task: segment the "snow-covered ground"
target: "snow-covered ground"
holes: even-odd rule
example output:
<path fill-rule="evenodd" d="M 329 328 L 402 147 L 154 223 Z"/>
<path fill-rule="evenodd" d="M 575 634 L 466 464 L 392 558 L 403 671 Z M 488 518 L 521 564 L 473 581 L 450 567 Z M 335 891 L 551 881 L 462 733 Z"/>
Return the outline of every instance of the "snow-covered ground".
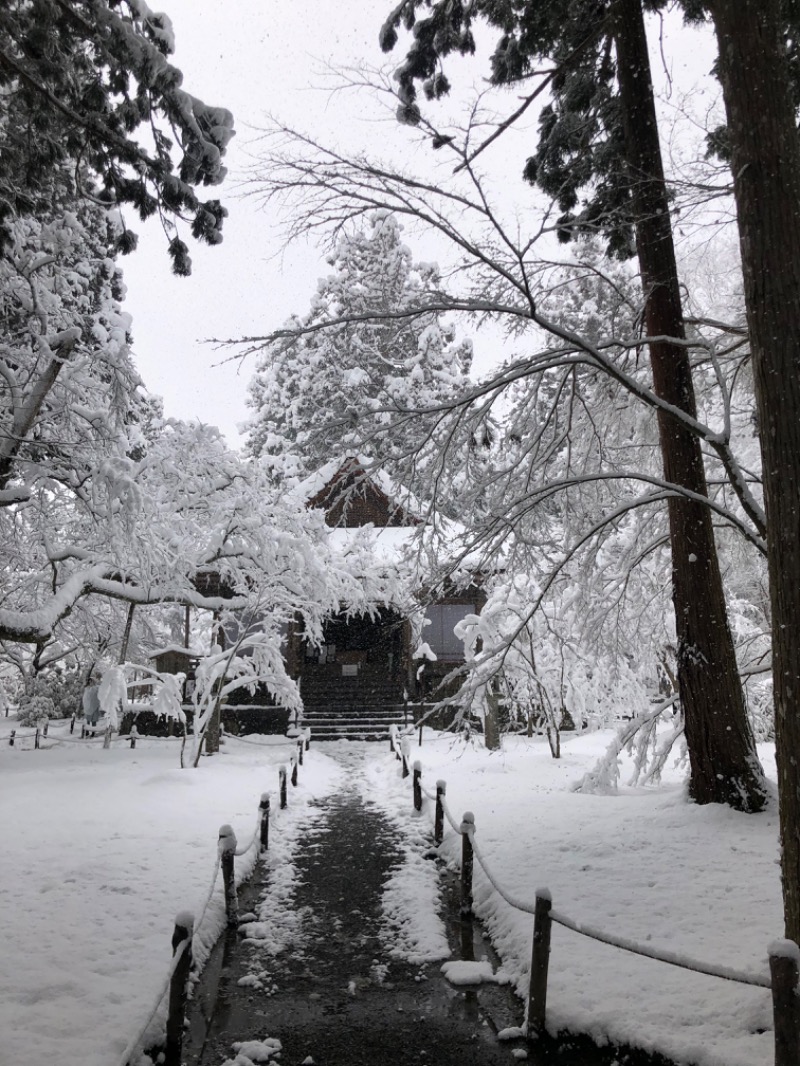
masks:
<path fill-rule="evenodd" d="M 203 760 L 198 770 L 179 770 L 176 742 L 140 740 L 135 752 L 118 740 L 110 752 L 98 745 L 62 744 L 34 752 L 0 742 L 0 760 L 7 831 L 0 880 L 0 916 L 4 963 L 0 975 L 1 1066 L 33 1066 L 47 1059 L 71 1066 L 114 1066 L 149 1015 L 169 964 L 172 921 L 178 910 L 202 911 L 214 869 L 217 832 L 222 823 L 232 823 L 242 845 L 253 833 L 260 793 L 277 790 L 277 769 L 292 749 L 285 744 L 229 741 L 222 756 Z M 536 887 L 549 887 L 557 910 L 605 930 L 747 972 L 766 974 L 766 945 L 782 933 L 775 810 L 753 817 L 687 803 L 679 771 L 672 771 L 658 789 L 622 789 L 610 796 L 573 794 L 569 786 L 594 764 L 611 737 L 605 732 L 566 739 L 558 763 L 540 740 L 506 737 L 500 754 L 427 732 L 422 748 L 412 748 L 412 758 L 421 760 L 426 790 L 445 778 L 448 804 L 455 817 L 474 811 L 479 845 L 499 883 L 514 896 L 532 902 Z M 554 927 L 550 968 L 549 1023 L 643 1045 L 702 1066 L 772 1066 L 770 993 L 638 958 Z M 387 946 L 396 930 L 398 950 L 419 960 L 442 957 L 441 927 L 431 915 L 437 889 L 422 855 L 433 804 L 426 800 L 422 815 L 412 813 L 410 779 L 401 782 L 398 764 L 381 745 L 365 745 L 361 789 L 392 818 L 407 837 L 406 865 L 394 874 L 384 896 Z M 308 820 L 307 799 L 326 795 L 342 779 L 335 746 L 318 746 L 309 752 L 288 810 L 273 821 L 271 862 L 285 862 L 285 883 L 291 882 L 291 852 L 299 827 Z M 504 960 L 501 974 L 525 992 L 532 919 L 506 905 L 476 863 L 475 904 Z M 218 885 L 203 924 L 207 936 L 219 927 L 222 910 Z M 455 861 L 461 842 L 448 827 L 442 851 Z M 761 752 L 771 776 L 774 770 L 768 749 Z M 245 872 L 253 850 L 237 864 Z"/>
<path fill-rule="evenodd" d="M 782 935 L 776 806 L 761 815 L 743 815 L 718 806 L 699 807 L 687 801 L 682 772 L 672 768 L 659 788 L 621 788 L 614 795 L 585 795 L 569 790 L 604 752 L 613 734 L 601 732 L 562 738 L 562 759 L 553 761 L 545 741 L 506 737 L 499 754 L 442 737 L 411 748 L 411 759 L 421 762 L 425 790 L 434 794 L 437 778 L 446 781 L 448 806 L 456 822 L 466 810 L 475 813 L 476 840 L 494 878 L 508 896 L 532 905 L 538 887 L 550 889 L 554 907 L 575 921 L 652 946 L 755 975 L 768 976 L 767 946 Z M 699 1066 L 771 1066 L 773 1059 L 772 1005 L 769 991 L 702 975 L 624 952 L 553 926 L 548 989 L 548 1028 L 576 1028 L 603 1040 L 632 1043 Z M 533 918 L 507 905 L 475 862 L 475 912 L 483 919 L 503 960 L 501 973 L 526 997 Z M 403 780 L 379 761 L 368 769 L 377 796 L 386 810 L 411 807 L 411 779 Z M 447 824 L 442 851 L 455 864 L 460 856 L 461 839 Z M 759 749 L 770 779 L 775 778 L 773 749 Z M 435 805 L 426 798 L 421 817 L 430 822 Z"/>
<path fill-rule="evenodd" d="M 228 742 L 229 755 L 202 759 L 198 770 L 180 770 L 178 741 L 139 740 L 135 751 L 119 739 L 105 752 L 101 743 L 53 743 L 65 728 L 56 724 L 38 752 L 0 740 L 0 765 L 6 833 L 0 873 L 0 941 L 3 961 L 0 974 L 0 1065 L 33 1066 L 48 1060 L 68 1066 L 115 1066 L 150 1014 L 169 967 L 173 922 L 178 911 L 192 910 L 198 919 L 208 896 L 216 861 L 218 831 L 222 824 L 231 823 L 241 846 L 247 844 L 255 829 L 260 795 L 271 791 L 273 811 L 277 806 L 278 767 L 290 757 L 293 744 Z M 324 795 L 340 776 L 336 764 L 320 753 L 310 753 L 297 788 L 290 788 L 289 808 L 272 819 L 272 847 L 289 852 L 294 828 L 305 812 L 307 797 Z M 220 877 L 194 947 L 199 953 L 222 926 L 223 908 Z M 251 868 L 255 851 L 235 861 L 240 876 Z M 0 722 L 0 737 L 6 737 L 14 722 Z"/>

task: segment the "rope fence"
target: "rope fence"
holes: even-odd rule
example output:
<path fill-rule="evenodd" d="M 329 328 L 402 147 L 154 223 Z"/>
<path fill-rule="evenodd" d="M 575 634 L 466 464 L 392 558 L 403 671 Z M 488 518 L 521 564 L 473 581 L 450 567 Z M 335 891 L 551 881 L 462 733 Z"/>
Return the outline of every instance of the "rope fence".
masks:
<path fill-rule="evenodd" d="M 83 745 L 98 743 L 104 744 L 106 739 L 103 731 L 95 732 L 92 727 L 82 723 L 80 736 L 49 733 L 50 722 L 28 732 L 21 732 L 17 729 L 13 729 L 7 734 L 0 736 L 0 745 L 6 744 L 21 751 L 42 750 L 49 750 L 60 745 L 69 743 Z M 138 740 L 145 739 L 150 741 L 167 742 L 181 741 L 185 738 L 181 734 L 161 737 L 140 733 L 134 724 L 128 734 L 117 734 L 117 741 L 129 741 L 131 749 L 135 748 Z M 242 744 L 263 748 L 271 746 L 260 741 L 250 740 L 228 732 L 222 732 L 221 736 L 224 741 L 232 740 Z M 298 748 L 302 741 L 306 751 L 310 743 L 311 728 L 307 728 L 301 732 L 296 741 Z M 70 722 L 69 734 L 72 734 L 76 723 L 76 716 L 71 719 L 55 720 L 61 722 Z M 21 742 L 33 740 L 33 747 L 23 747 Z"/>
<path fill-rule="evenodd" d="M 183 911 L 176 916 L 172 942 L 173 955 L 166 976 L 147 1018 L 130 1041 L 118 1062 L 118 1066 L 133 1066 L 137 1052 L 143 1051 L 147 1035 L 166 998 L 168 1002 L 165 1045 L 160 1060 L 166 1066 L 181 1066 L 185 1017 L 191 982 L 198 975 L 191 972 L 196 946 L 203 942 L 203 924 L 215 894 L 220 871 L 222 875 L 226 926 L 231 929 L 238 925 L 238 896 L 235 878 L 235 859 L 246 855 L 257 847 L 257 857 L 268 852 L 271 820 L 271 795 L 266 792 L 261 795 L 254 831 L 247 843 L 239 845 L 233 828 L 227 824 L 220 827 L 214 869 L 209 889 L 197 920 L 191 911 Z M 278 768 L 279 796 L 279 810 L 288 808 L 287 779 L 298 785 L 297 767 L 302 764 L 301 751 L 309 749 L 311 731 L 306 729 L 297 742 L 297 751 L 291 755 L 292 773 L 285 764 Z"/>
<path fill-rule="evenodd" d="M 775 1028 L 776 1066 L 796 1066 L 800 1059 L 800 949 L 793 941 L 777 940 L 768 946 L 770 975 L 744 972 L 730 967 L 708 963 L 665 949 L 659 949 L 576 920 L 553 907 L 550 892 L 546 889 L 536 889 L 534 902 L 522 899 L 506 889 L 492 870 L 475 838 L 475 817 L 467 811 L 459 823 L 446 803 L 446 781 L 437 781 L 435 794 L 423 787 L 421 763 L 414 762 L 412 785 L 414 809 L 421 812 L 423 796 L 435 804 L 434 839 L 437 845 L 442 844 L 445 820 L 462 840 L 460 913 L 464 920 L 472 919 L 472 894 L 473 862 L 477 861 L 490 884 L 510 907 L 534 917 L 533 938 L 525 1028 L 530 1036 L 545 1029 L 547 981 L 552 923 L 557 924 L 577 934 L 633 954 L 711 977 L 771 990 Z M 408 740 L 394 731 L 390 737 L 391 750 L 402 765 L 402 778 L 408 776 Z"/>

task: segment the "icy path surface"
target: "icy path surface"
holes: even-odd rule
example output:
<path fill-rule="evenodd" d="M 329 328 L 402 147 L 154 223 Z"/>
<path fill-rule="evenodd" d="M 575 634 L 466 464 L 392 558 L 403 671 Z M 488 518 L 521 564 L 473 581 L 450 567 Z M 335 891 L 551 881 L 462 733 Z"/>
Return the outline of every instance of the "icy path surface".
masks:
<path fill-rule="evenodd" d="M 473 995 L 452 989 L 438 973 L 442 958 L 449 954 L 443 923 L 437 915 L 438 897 L 419 900 L 420 921 L 416 928 L 407 906 L 393 905 L 393 897 L 407 893 L 412 883 L 437 883 L 433 860 L 419 858 L 432 872 L 430 877 L 403 876 L 411 848 L 381 811 L 363 798 L 357 783 L 364 754 L 360 745 L 337 746 L 336 758 L 345 762 L 347 783 L 340 792 L 311 807 L 318 811 L 292 860 L 292 893 L 273 896 L 269 866 L 255 918 L 244 926 L 245 942 L 240 948 L 231 936 L 218 969 L 218 999 L 213 1018 L 195 1021 L 186 1061 L 201 1066 L 220 1066 L 223 1062 L 245 1066 L 253 1051 L 270 1058 L 270 1041 L 281 1041 L 281 1062 L 352 1066 L 376 1063 L 407 1066 L 489 1066 L 512 1061 L 509 1047 L 498 1044 Z M 293 932 L 282 945 L 275 931 L 289 927 Z M 291 906 L 294 918 L 280 911 Z"/>

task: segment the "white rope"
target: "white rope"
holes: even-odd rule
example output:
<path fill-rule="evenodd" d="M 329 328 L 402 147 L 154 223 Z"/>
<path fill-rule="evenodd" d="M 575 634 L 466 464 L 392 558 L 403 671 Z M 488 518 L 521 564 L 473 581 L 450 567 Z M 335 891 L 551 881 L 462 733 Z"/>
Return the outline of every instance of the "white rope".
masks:
<path fill-rule="evenodd" d="M 474 854 L 489 881 L 503 899 L 512 907 L 525 913 L 534 914 L 535 910 L 535 906 L 528 903 L 515 896 L 502 887 L 491 872 L 481 851 L 475 840 L 474 831 L 474 827 L 469 834 L 471 841 Z"/>
<path fill-rule="evenodd" d="M 606 933 L 594 927 L 576 922 L 557 910 L 551 910 L 550 916 L 553 921 L 575 932 L 626 951 L 689 970 L 735 982 L 767 988 L 771 987 L 770 977 L 749 974 L 726 967 L 708 964 L 665 950 L 657 950 L 640 944 L 632 940 Z"/>
<path fill-rule="evenodd" d="M 196 937 L 214 893 L 215 886 L 221 863 L 221 854 L 218 852 L 216 859 L 214 871 L 209 891 L 199 917 L 195 925 L 194 937 Z"/>
<path fill-rule="evenodd" d="M 427 790 L 422 784 L 422 780 L 420 778 L 419 784 L 422 794 L 431 801 L 435 802 L 437 797 L 436 793 L 432 793 Z"/>
<path fill-rule="evenodd" d="M 665 950 L 657 950 L 627 938 L 606 933 L 592 926 L 576 922 L 554 908 L 550 913 L 551 920 L 577 933 L 626 951 L 692 971 L 726 980 L 753 986 L 771 988 L 771 979 L 764 975 L 750 974 L 727 967 L 709 964 Z M 517 897 L 503 887 L 492 873 L 480 847 L 476 842 L 474 826 L 470 824 L 469 833 L 474 855 L 490 883 L 509 906 L 524 913 L 535 914 L 535 906 Z M 443 811 L 455 832 L 462 835 L 461 825 L 454 820 L 443 795 L 441 799 Z M 437 799 L 424 789 L 423 793 L 431 799 Z"/>
<path fill-rule="evenodd" d="M 442 806 L 445 816 L 456 833 L 461 834 L 461 822 L 456 822 L 451 813 L 444 796 L 442 796 Z"/>
<path fill-rule="evenodd" d="M 260 807 L 259 810 L 256 821 L 256 826 L 253 834 L 249 842 L 246 846 L 240 846 L 235 850 L 234 855 L 239 857 L 249 852 L 260 835 L 261 815 Z"/>
<path fill-rule="evenodd" d="M 248 740 L 231 733 L 225 733 L 222 738 L 226 741 L 230 739 L 235 740 L 240 743 L 256 746 L 263 748 L 277 747 L 280 745 L 266 744 L 259 741 Z M 283 742 L 288 746 L 296 746 L 300 738 L 293 740 L 288 738 Z"/>
<path fill-rule="evenodd" d="M 137 1034 L 128 1044 L 119 1061 L 119 1066 L 127 1066 L 135 1051 L 140 1048 L 143 1037 L 152 1022 L 169 990 L 171 981 L 178 964 L 190 942 L 188 936 L 180 943 L 173 956 L 164 982 L 146 1022 L 140 1028 Z"/>
<path fill-rule="evenodd" d="M 61 737 L 54 737 L 40 738 L 54 743 L 52 744 L 70 743 L 85 744 L 90 743 L 103 742 L 105 738 L 102 736 L 82 737 L 67 736 Z"/>

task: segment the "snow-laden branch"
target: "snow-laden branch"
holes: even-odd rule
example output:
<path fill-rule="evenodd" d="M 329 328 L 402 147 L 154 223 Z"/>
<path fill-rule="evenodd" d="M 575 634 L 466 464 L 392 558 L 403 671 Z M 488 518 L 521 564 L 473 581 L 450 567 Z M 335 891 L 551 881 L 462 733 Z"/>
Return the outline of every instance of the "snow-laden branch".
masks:
<path fill-rule="evenodd" d="M 290 238 L 321 228 L 337 233 L 343 225 L 376 210 L 390 211 L 433 229 L 446 239 L 463 258 L 465 271 L 479 271 L 489 287 L 504 287 L 522 299 L 518 304 L 495 295 L 490 299 L 439 293 L 434 301 L 421 301 L 417 307 L 404 309 L 398 317 L 420 316 L 433 311 L 491 315 L 507 321 L 527 322 L 565 343 L 570 353 L 580 353 L 585 363 L 608 376 L 638 401 L 686 429 L 710 448 L 721 462 L 741 506 L 762 539 L 766 536 L 765 512 L 753 494 L 731 446 L 730 423 L 725 418 L 722 430 L 714 430 L 694 415 L 658 396 L 641 378 L 626 371 L 614 358 L 613 352 L 661 341 L 688 347 L 706 346 L 701 341 L 667 337 L 607 338 L 598 343 L 541 310 L 542 295 L 532 283 L 532 244 L 521 245 L 510 236 L 485 192 L 480 176 L 469 170 L 470 194 L 456 186 L 437 185 L 359 157 L 348 157 L 287 126 L 276 124 L 271 136 L 289 141 L 290 151 L 277 149 L 267 156 L 265 167 L 252 178 L 255 196 L 268 200 L 278 197 L 292 202 L 294 212 L 288 233 Z M 390 318 L 381 308 L 352 315 L 332 316 L 327 320 L 289 326 L 265 335 L 218 342 L 239 345 L 240 355 L 253 353 L 268 345 L 347 325 Z M 502 374 L 483 386 L 488 389 L 501 387 Z M 535 356 L 529 362 L 530 371 L 540 370 Z M 482 237 L 469 231 L 473 219 Z"/>

